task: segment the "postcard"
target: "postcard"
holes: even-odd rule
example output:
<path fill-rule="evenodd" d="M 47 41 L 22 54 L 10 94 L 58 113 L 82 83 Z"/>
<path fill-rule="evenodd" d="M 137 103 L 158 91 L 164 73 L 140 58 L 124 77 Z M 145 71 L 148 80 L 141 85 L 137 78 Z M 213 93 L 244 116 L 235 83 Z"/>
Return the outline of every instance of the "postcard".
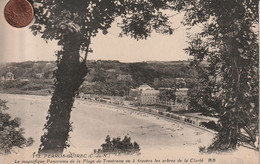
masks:
<path fill-rule="evenodd" d="M 0 163 L 11 164 L 92 164 L 101 163 L 110 164 L 115 163 L 148 164 L 153 163 L 176 164 L 182 163 L 199 164 L 255 164 L 259 162 L 259 10 L 258 1 L 224 1 L 180 0 L 176 1 L 166 0 L 76 0 L 1 0 L 0 6 Z"/>

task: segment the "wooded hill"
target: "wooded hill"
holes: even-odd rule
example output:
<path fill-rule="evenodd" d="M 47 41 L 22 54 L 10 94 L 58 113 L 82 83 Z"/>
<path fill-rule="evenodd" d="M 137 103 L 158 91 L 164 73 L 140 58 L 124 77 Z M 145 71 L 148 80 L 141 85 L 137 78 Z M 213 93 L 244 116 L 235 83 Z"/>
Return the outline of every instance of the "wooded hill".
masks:
<path fill-rule="evenodd" d="M 92 94 L 113 95 L 121 96 L 126 95 L 129 90 L 145 83 L 155 88 L 165 87 L 169 88 L 174 87 L 181 87 L 181 85 L 180 79 L 185 79 L 188 88 L 192 83 L 192 82 L 197 76 L 195 69 L 189 67 L 189 61 L 153 61 L 133 63 L 122 63 L 118 61 L 109 61 L 97 60 L 99 61 L 90 60 L 87 64 L 89 72 L 85 79 L 85 81 L 81 87 L 80 92 Z M 28 62 L 14 63 L 6 63 L 0 65 L 0 73 L 2 82 L 1 89 L 3 91 L 7 91 L 17 93 L 24 92 L 29 93 L 33 91 L 45 91 L 38 94 L 48 94 L 50 91 L 54 81 L 53 77 L 53 73 L 56 69 L 56 65 L 54 61 L 26 61 Z M 4 78 L 9 71 L 14 75 L 14 81 L 8 81 Z"/>

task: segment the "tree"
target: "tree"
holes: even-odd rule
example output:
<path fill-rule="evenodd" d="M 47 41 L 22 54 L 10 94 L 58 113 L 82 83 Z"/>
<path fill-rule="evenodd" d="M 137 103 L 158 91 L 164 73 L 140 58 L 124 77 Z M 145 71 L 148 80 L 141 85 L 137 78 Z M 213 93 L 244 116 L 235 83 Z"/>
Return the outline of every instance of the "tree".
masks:
<path fill-rule="evenodd" d="M 161 101 L 171 101 L 175 102 L 176 98 L 176 97 L 175 93 L 176 89 L 165 89 L 161 91 L 158 96 Z"/>
<path fill-rule="evenodd" d="M 156 88 L 176 88 L 176 79 L 170 78 L 164 78 L 160 80 L 159 78 L 155 78 L 153 83 L 153 87 Z"/>
<path fill-rule="evenodd" d="M 191 65 L 195 64 L 197 66 L 196 67 L 192 69 L 196 69 L 198 74 L 198 77 L 194 79 L 192 86 L 189 88 L 188 93 L 188 99 L 189 105 L 191 110 L 199 112 L 202 112 L 203 115 L 207 115 L 211 116 L 218 117 L 214 109 L 215 108 L 220 108 L 220 103 L 219 99 L 212 98 L 213 90 L 211 90 L 212 87 L 213 89 L 215 84 L 214 81 L 210 81 L 209 78 L 207 70 L 207 66 L 196 63 L 191 62 Z"/>
<path fill-rule="evenodd" d="M 61 46 L 61 50 L 57 52 L 57 66 L 58 68 L 55 72 L 55 90 L 52 97 L 47 117 L 47 122 L 44 127 L 45 132 L 41 139 L 41 145 L 39 149 L 39 153 L 48 153 L 52 152 L 61 153 L 68 145 L 69 130 L 71 132 L 70 115 L 74 101 L 75 95 L 83 81 L 88 71 L 86 65 L 87 55 L 90 49 L 91 38 L 95 37 L 98 32 L 101 31 L 106 34 L 111 25 L 117 17 L 121 17 L 121 23 L 118 25 L 122 28 L 121 36 L 126 35 L 137 39 L 146 39 L 153 31 L 172 34 L 173 30 L 169 24 L 167 15 L 163 14 L 162 10 L 170 9 L 174 7 L 175 2 L 164 0 L 159 1 L 155 0 L 146 1 L 136 0 L 76 0 L 30 0 L 34 7 L 35 11 L 35 21 L 31 28 L 34 35 L 39 35 L 46 40 L 58 40 L 58 45 Z"/>
<path fill-rule="evenodd" d="M 199 0 L 197 1 L 187 1 L 185 6 L 189 6 L 185 15 L 185 24 L 191 26 L 198 25 L 202 26 L 202 32 L 196 34 L 190 37 L 190 42 L 187 51 L 190 55 L 194 56 L 194 63 L 198 66 L 199 62 L 204 61 L 208 63 L 205 70 L 202 70 L 201 91 L 197 98 L 198 102 L 200 101 L 202 106 L 212 110 L 219 117 L 219 131 L 213 143 L 208 149 L 208 151 L 214 151 L 219 150 L 223 151 L 236 149 L 240 145 L 246 144 L 254 148 L 258 147 L 256 143 L 259 132 L 258 130 L 259 100 L 259 80 L 258 63 L 259 59 L 258 42 L 258 0 L 249 1 L 227 0 L 215 0 L 205 1 Z"/>
<path fill-rule="evenodd" d="M 8 108 L 6 105 L 7 102 L 0 99 L 0 144 L 0 154 L 9 154 L 15 147 L 22 148 L 32 145 L 33 141 L 33 140 L 31 137 L 27 139 L 23 136 L 24 132 L 24 128 L 20 128 L 21 120 L 20 118 L 16 118 L 12 119 L 10 115 L 4 112 L 9 109 Z"/>
<path fill-rule="evenodd" d="M 211 100 L 218 102 L 219 106 L 213 107 L 219 117 L 220 131 L 211 148 L 224 150 L 236 148 L 239 142 L 246 141 L 252 145 L 255 140 L 258 133 L 258 44 L 257 38 L 258 32 L 255 26 L 258 24 L 258 0 L 247 1 L 231 0 L 211 0 L 207 1 L 197 0 L 152 0 L 148 1 L 136 0 L 62 0 L 34 0 L 35 14 L 35 23 L 31 27 L 34 34 L 39 35 L 46 40 L 50 40 L 55 39 L 62 48 L 57 54 L 57 64 L 58 68 L 55 74 L 56 79 L 55 86 L 55 90 L 53 94 L 45 128 L 46 132 L 41 139 L 42 143 L 39 150 L 41 153 L 50 152 L 62 152 L 68 145 L 67 140 L 71 129 L 70 122 L 70 114 L 76 92 L 83 81 L 84 76 L 87 74 L 86 61 L 91 39 L 100 31 L 106 34 L 112 23 L 117 17 L 121 17 L 119 25 L 122 29 L 121 36 L 126 35 L 138 39 L 144 39 L 150 36 L 152 31 L 170 34 L 174 31 L 169 24 L 169 16 L 162 12 L 168 9 L 180 12 L 185 12 L 185 18 L 184 25 L 189 26 L 194 26 L 198 25 L 203 27 L 202 32 L 194 36 L 190 36 L 190 45 L 187 50 L 190 55 L 194 56 L 195 61 L 199 62 L 206 59 L 209 63 L 207 72 L 208 76 L 207 95 L 204 100 Z"/>

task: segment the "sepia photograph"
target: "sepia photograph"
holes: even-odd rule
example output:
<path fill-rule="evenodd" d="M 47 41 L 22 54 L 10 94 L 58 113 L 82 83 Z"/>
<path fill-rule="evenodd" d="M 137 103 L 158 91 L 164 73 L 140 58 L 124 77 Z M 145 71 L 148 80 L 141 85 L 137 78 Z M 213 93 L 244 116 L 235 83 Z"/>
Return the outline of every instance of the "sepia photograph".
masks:
<path fill-rule="evenodd" d="M 0 0 L 0 164 L 7 164 L 111 164 L 115 163 L 148 164 L 158 163 L 171 164 L 259 164 L 259 0 L 253 0 L 117 0 Z"/>

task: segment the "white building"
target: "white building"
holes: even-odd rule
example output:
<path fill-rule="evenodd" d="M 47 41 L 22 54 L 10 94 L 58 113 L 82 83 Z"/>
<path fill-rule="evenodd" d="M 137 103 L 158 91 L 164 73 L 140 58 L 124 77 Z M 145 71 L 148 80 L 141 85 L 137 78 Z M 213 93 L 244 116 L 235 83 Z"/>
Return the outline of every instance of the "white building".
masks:
<path fill-rule="evenodd" d="M 11 72 L 7 72 L 5 75 L 4 80 L 9 81 L 10 80 L 14 80 L 14 74 Z M 2 77 L 2 79 L 3 79 L 3 78 Z"/>
<path fill-rule="evenodd" d="M 137 103 L 142 105 L 147 104 L 156 104 L 157 99 L 159 94 L 159 90 L 154 90 L 156 89 L 152 88 L 146 84 L 145 84 L 143 85 L 142 85 L 138 88 L 136 88 L 140 91 L 139 92 L 137 96 Z"/>

